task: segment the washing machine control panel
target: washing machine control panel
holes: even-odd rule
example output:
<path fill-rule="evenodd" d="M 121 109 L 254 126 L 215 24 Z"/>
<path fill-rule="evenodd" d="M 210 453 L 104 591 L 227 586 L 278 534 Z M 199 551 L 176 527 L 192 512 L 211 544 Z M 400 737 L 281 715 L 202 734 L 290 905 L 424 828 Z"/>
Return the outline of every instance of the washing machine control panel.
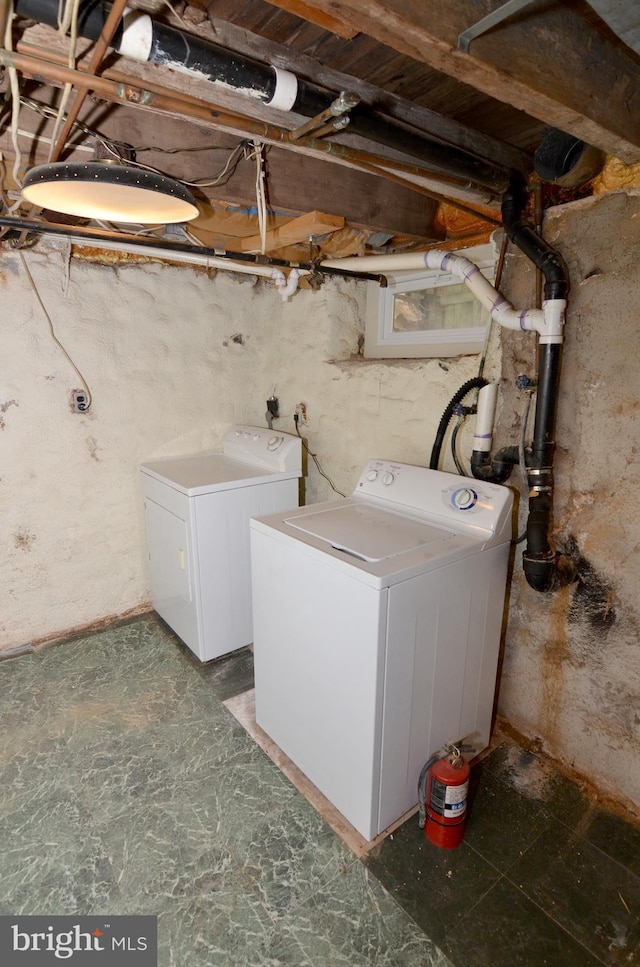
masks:
<path fill-rule="evenodd" d="M 454 508 L 460 510 L 471 510 L 476 506 L 478 499 L 478 493 L 470 487 L 463 487 L 453 491 L 451 495 L 451 503 Z"/>
<path fill-rule="evenodd" d="M 369 497 L 403 506 L 407 510 L 434 516 L 443 521 L 465 527 L 465 520 L 476 529 L 481 527 L 493 531 L 500 521 L 502 526 L 513 497 L 508 489 L 499 485 L 440 471 L 373 458 L 364 468 L 354 491 L 354 496 Z"/>
<path fill-rule="evenodd" d="M 277 471 L 292 471 L 301 472 L 302 462 L 302 440 L 297 436 L 265 427 L 256 427 L 248 425 L 239 425 L 231 428 L 227 433 L 223 442 L 223 452 L 227 455 L 243 461 L 253 463 Z"/>

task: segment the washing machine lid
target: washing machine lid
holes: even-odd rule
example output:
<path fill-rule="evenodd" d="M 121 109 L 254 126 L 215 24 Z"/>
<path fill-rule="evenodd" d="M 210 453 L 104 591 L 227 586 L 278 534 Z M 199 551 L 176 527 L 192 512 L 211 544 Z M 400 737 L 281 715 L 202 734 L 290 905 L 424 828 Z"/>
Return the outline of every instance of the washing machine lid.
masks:
<path fill-rule="evenodd" d="M 167 484 L 176 490 L 188 496 L 195 496 L 299 476 L 296 472 L 284 473 L 235 459 L 220 453 L 210 453 L 184 457 L 162 459 L 149 462 L 141 466 L 141 471 Z"/>
<path fill-rule="evenodd" d="M 361 501 L 357 503 L 350 503 L 302 516 L 292 516 L 285 519 L 285 523 L 363 561 L 374 563 L 414 550 L 453 539 L 455 534 L 443 527 L 397 513 Z"/>

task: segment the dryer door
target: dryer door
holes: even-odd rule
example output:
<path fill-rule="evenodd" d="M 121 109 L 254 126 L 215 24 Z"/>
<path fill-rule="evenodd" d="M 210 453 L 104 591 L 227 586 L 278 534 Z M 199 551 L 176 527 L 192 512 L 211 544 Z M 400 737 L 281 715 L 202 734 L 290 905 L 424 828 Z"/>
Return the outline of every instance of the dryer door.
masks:
<path fill-rule="evenodd" d="M 146 496 L 145 501 L 145 513 L 153 607 L 186 644 L 198 655 L 199 646 L 197 610 L 194 594 L 189 529 L 186 521 Z"/>

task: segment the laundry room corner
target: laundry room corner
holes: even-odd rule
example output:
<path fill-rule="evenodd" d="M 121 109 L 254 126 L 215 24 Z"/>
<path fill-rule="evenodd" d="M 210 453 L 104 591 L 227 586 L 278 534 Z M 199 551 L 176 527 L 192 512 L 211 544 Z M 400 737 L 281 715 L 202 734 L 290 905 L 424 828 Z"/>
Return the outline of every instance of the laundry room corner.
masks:
<path fill-rule="evenodd" d="M 1 402 L 2 436 L 6 455 L 3 580 L 10 606 L 4 611 L 1 644 L 6 651 L 150 608 L 139 463 L 213 449 L 234 422 L 265 426 L 266 399 L 274 393 L 280 402 L 276 430 L 295 434 L 294 413 L 304 403 L 304 419 L 296 426 L 314 459 L 308 455 L 303 497 L 310 504 L 352 491 L 365 461 L 377 457 L 426 466 L 443 409 L 459 387 L 478 373 L 478 355 L 418 360 L 371 360 L 361 353 L 368 282 L 328 277 L 318 291 L 303 287 L 284 302 L 269 280 L 106 254 L 81 259 L 62 243 L 41 242 L 22 253 L 50 319 L 45 315 L 16 251 L 4 252 L 2 285 L 16 312 L 2 321 L 9 349 Z M 572 281 L 558 416 L 555 532 L 560 547 L 575 556 L 580 580 L 556 595 L 536 595 L 522 580 L 520 550 L 516 550 L 498 710 L 523 733 L 539 740 L 549 752 L 606 791 L 616 790 L 638 736 L 631 697 L 638 681 L 637 638 L 634 490 L 637 444 L 632 365 L 637 338 L 632 307 L 638 297 L 632 265 L 639 195 L 629 190 L 559 206 L 547 218 L 545 230 L 569 263 Z M 510 443 L 519 435 L 525 397 L 514 381 L 524 371 L 533 374 L 535 340 L 529 333 L 499 333 L 493 327 L 484 373 L 500 384 L 495 445 Z M 508 254 L 503 292 L 518 305 L 531 305 L 535 290 L 532 271 L 522 255 Z M 80 379 L 52 337 L 49 323 L 91 388 L 91 409 L 73 413 L 72 394 Z M 622 800 L 632 809 L 640 797 L 627 769 Z M 455 470 L 447 447 L 443 449 L 441 469 Z M 607 326 L 613 310 L 619 320 L 615 340 Z M 467 453 L 471 442 L 464 428 L 460 450 Z M 510 483 L 524 493 L 516 471 Z"/>
<path fill-rule="evenodd" d="M 0 647 L 6 650 L 39 643 L 150 607 L 139 465 L 143 461 L 215 449 L 230 424 L 241 423 L 265 426 L 266 399 L 275 391 L 281 404 L 276 429 L 292 433 L 295 405 L 304 401 L 307 417 L 298 430 L 338 490 L 350 491 L 363 464 L 374 453 L 425 465 L 445 400 L 476 370 L 476 358 L 380 363 L 360 356 L 367 282 L 329 278 L 318 292 L 303 288 L 284 303 L 272 284 L 251 276 L 167 264 L 123 254 L 70 251 L 68 243 L 42 239 L 34 248 L 3 252 L 2 287 L 14 311 L 1 322 L 8 349 L 0 399 L 2 438 L 6 462 L 3 480 L 5 498 L 3 580 L 9 604 L 2 616 Z M 309 457 L 305 489 L 307 503 L 325 499 L 333 491 Z M 91 389 L 91 406 L 84 412 L 73 412 L 72 391 L 83 386 L 75 366 Z"/>

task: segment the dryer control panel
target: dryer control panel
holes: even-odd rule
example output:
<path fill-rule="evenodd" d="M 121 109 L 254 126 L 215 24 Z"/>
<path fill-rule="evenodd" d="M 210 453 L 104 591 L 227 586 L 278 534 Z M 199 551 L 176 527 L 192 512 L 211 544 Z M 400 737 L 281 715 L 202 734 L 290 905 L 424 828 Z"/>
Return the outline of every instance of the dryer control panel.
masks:
<path fill-rule="evenodd" d="M 513 498 L 511 491 L 503 486 L 436 470 L 379 459 L 372 459 L 366 464 L 352 495 L 373 498 L 378 502 L 400 505 L 409 511 L 464 529 L 465 523 L 495 533 L 510 525 L 510 514 Z"/>
<path fill-rule="evenodd" d="M 236 425 L 228 430 L 223 441 L 223 453 L 233 458 L 277 471 L 302 473 L 302 442 L 298 436 L 268 428 L 245 425 Z"/>

